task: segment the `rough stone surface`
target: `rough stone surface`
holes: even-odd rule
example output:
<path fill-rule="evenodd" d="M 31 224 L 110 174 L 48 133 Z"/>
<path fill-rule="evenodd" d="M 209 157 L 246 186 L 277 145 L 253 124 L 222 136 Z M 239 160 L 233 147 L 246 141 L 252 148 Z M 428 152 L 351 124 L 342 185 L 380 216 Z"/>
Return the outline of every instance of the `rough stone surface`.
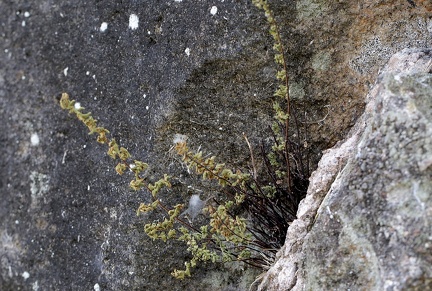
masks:
<path fill-rule="evenodd" d="M 247 165 L 249 152 L 240 136 L 244 131 L 253 143 L 266 136 L 271 113 L 272 93 L 275 87 L 272 43 L 264 16 L 247 1 L 54 1 L 50 0 L 32 1 L 0 1 L 0 290 L 60 290 L 66 287 L 72 290 L 175 290 L 245 290 L 253 279 L 254 270 L 208 266 L 196 270 L 193 279 L 174 281 L 169 273 L 174 268 L 181 267 L 186 255 L 182 245 L 151 242 L 142 231 L 145 218 L 134 216 L 138 203 L 149 198 L 147 194 L 130 192 L 126 179 L 115 175 L 112 162 L 92 136 L 87 136 L 83 126 L 60 110 L 56 97 L 64 90 L 82 103 L 135 157 L 148 161 L 156 172 L 167 169 L 183 176 L 178 187 L 189 184 L 187 173 L 181 172 L 169 152 L 173 135 L 178 133 L 187 135 L 193 145 L 215 154 L 232 166 Z M 432 24 L 420 2 L 415 9 L 404 0 L 387 3 L 376 2 L 298 0 L 294 1 L 271 1 L 286 43 L 294 100 L 304 108 L 299 111 L 300 120 L 310 125 L 308 144 L 313 154 L 311 160 L 312 168 L 323 150 L 333 145 L 346 134 L 363 110 L 364 97 L 378 70 L 390 55 L 404 47 L 428 46 Z M 192 193 L 185 192 L 172 198 L 175 202 L 186 202 Z"/>
<path fill-rule="evenodd" d="M 229 2 L 149 1 L 145 2 L 93 1 L 36 1 L 1 1 L 0 84 L 0 191 L 1 195 L 0 208 L 0 290 L 7 290 L 92 290 L 98 286 L 102 290 L 186 290 L 192 287 L 203 290 L 245 289 L 254 277 L 240 268 L 223 269 L 210 265 L 197 270 L 194 278 L 182 281 L 174 280 L 170 274 L 174 268 L 181 268 L 188 255 L 184 246 L 175 243 L 167 244 L 152 241 L 144 234 L 143 227 L 148 218 L 135 216 L 139 202 L 149 200 L 148 194 L 130 191 L 127 178 L 118 177 L 104 147 L 96 143 L 79 122 L 60 110 L 56 96 L 65 91 L 82 103 L 135 157 L 148 161 L 155 169 L 165 167 L 172 138 L 171 133 L 164 135 L 164 128 L 169 126 L 168 118 L 174 119 L 177 112 L 191 123 L 183 125 L 182 134 L 194 133 L 211 142 L 209 132 L 218 132 L 219 151 L 223 151 L 221 135 L 232 128 L 228 122 L 243 120 L 237 131 L 258 134 L 267 125 L 253 122 L 259 114 L 269 119 L 271 91 L 267 84 L 273 80 L 271 57 L 264 48 L 268 41 L 262 14 L 248 2 Z M 187 202 L 189 192 L 172 198 L 177 202 Z M 182 104 L 189 104 L 190 112 L 175 111 Z M 191 105 L 191 91 L 201 99 L 193 99 L 198 105 Z M 204 125 L 205 129 L 191 127 L 194 121 Z M 202 114 L 201 120 L 190 118 L 190 114 Z M 216 4 L 218 9 L 214 16 L 209 12 Z M 238 137 L 223 140 L 232 144 Z M 164 139 L 165 147 L 154 143 Z M 236 157 L 235 151 L 226 157 Z M 224 121 L 231 113 L 233 119 Z"/>
<path fill-rule="evenodd" d="M 432 202 L 431 198 L 432 190 L 432 50 L 405 50 L 392 57 L 368 97 L 369 101 L 366 112 L 353 130 L 353 134 L 347 141 L 325 153 L 317 169 L 313 174 L 307 197 L 299 208 L 298 219 L 289 228 L 286 244 L 280 252 L 279 259 L 266 275 L 260 287 L 265 290 L 430 290 L 432 286 Z"/>

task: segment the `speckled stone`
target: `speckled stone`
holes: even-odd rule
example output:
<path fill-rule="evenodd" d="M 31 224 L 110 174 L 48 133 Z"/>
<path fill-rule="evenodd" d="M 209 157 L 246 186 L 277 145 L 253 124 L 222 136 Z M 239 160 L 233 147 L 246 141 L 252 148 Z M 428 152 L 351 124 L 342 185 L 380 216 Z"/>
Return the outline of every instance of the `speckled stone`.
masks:
<path fill-rule="evenodd" d="M 432 49 L 407 49 L 394 55 L 381 73 L 374 88 L 370 92 L 365 113 L 353 129 L 353 134 L 343 143 L 325 153 L 317 169 L 313 174 L 307 196 L 300 206 L 297 220 L 289 227 L 286 244 L 279 253 L 279 259 L 266 275 L 260 286 L 262 290 L 430 290 L 432 286 L 432 202 L 431 198 L 432 190 L 432 74 Z"/>
<path fill-rule="evenodd" d="M 137 158 L 147 161 L 151 166 L 150 176 L 158 177 L 165 170 L 180 177 L 172 183 L 181 191 L 166 196 L 173 203 L 187 202 L 194 192 L 186 187 L 193 178 L 181 168 L 170 151 L 174 134 L 186 135 L 195 149 L 200 147 L 233 167 L 247 167 L 250 161 L 248 148 L 241 136 L 243 131 L 255 145 L 262 139 L 268 140 L 268 127 L 272 119 L 272 96 L 276 86 L 271 37 L 263 14 L 248 1 L 58 1 L 46 0 L 34 1 L 0 1 L 0 290 L 247 290 L 257 271 L 236 266 L 220 266 L 206 265 L 196 270 L 191 280 L 175 281 L 169 273 L 175 268 L 181 268 L 188 255 L 182 244 L 153 242 L 144 234 L 143 223 L 159 217 L 137 217 L 135 212 L 140 202 L 148 202 L 149 194 L 130 192 L 127 179 L 117 176 L 104 147 L 96 143 L 81 124 L 58 108 L 58 96 L 65 91 L 80 102 L 124 146 Z M 375 1 L 302 1 L 271 1 L 284 40 L 295 103 L 300 105 L 299 120 L 309 125 L 307 142 L 311 155 L 311 168 L 316 167 L 322 151 L 344 137 L 363 112 L 366 92 L 374 81 L 378 71 L 393 53 L 405 47 L 427 46 L 430 42 L 431 21 L 419 2 L 415 8 L 403 0 L 387 4 Z"/>

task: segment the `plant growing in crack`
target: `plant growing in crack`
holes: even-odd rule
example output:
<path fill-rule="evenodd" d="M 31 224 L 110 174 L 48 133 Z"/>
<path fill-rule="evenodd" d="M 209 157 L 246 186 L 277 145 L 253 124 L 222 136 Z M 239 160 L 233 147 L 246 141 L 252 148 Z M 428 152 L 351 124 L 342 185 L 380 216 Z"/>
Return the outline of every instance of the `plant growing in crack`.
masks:
<path fill-rule="evenodd" d="M 118 163 L 114 168 L 119 175 L 123 175 L 128 169 L 134 176 L 129 186 L 134 190 L 144 190 L 151 194 L 152 199 L 151 203 L 141 203 L 136 214 L 160 211 L 164 214 L 163 220 L 145 224 L 144 230 L 148 236 L 165 242 L 170 239 L 185 242 L 192 258 L 186 262 L 184 270 L 174 270 L 172 274 L 177 278 L 181 279 L 191 275 L 191 270 L 200 262 L 219 262 L 240 261 L 250 265 L 265 269 L 272 263 L 279 248 L 283 245 L 289 224 L 296 218 L 296 213 L 299 202 L 304 197 L 308 184 L 309 169 L 304 162 L 304 152 L 296 119 L 291 117 L 292 106 L 289 95 L 289 83 L 286 60 L 279 30 L 272 12 L 266 0 L 252 0 L 253 4 L 264 11 L 274 41 L 275 61 L 280 68 L 276 75 L 280 83 L 274 95 L 277 99 L 274 104 L 275 120 L 271 128 L 273 144 L 270 148 L 262 143 L 259 147 L 260 157 L 264 163 L 263 169 L 257 169 L 252 146 L 246 136 L 244 137 L 251 154 L 252 170 L 230 169 L 223 163 L 218 163 L 215 156 L 207 157 L 200 151 L 191 151 L 185 139 L 176 138 L 174 148 L 184 164 L 203 179 L 217 185 L 220 193 L 202 201 L 197 193 L 190 198 L 188 206 L 185 210 L 184 204 L 168 205 L 162 202 L 161 196 L 167 193 L 166 189 L 171 187 L 170 176 L 165 174 L 158 180 L 152 181 L 143 175 L 149 166 L 146 162 L 133 159 L 127 149 L 118 145 L 115 139 L 108 139 L 109 131 L 99 126 L 90 113 L 83 113 L 84 108 L 67 94 L 63 93 L 60 102 L 61 107 L 73 114 L 88 127 L 90 134 L 97 133 L 97 142 L 108 145 L 107 154 Z M 200 213 L 205 217 L 196 224 L 195 219 Z"/>

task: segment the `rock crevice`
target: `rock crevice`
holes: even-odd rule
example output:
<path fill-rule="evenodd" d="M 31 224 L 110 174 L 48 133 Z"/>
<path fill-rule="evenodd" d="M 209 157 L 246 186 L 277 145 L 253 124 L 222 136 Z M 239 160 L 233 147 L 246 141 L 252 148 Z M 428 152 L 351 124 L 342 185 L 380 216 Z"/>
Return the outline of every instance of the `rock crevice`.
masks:
<path fill-rule="evenodd" d="M 279 253 L 279 259 L 266 275 L 259 290 L 429 290 L 432 286 L 432 234 L 431 230 L 432 220 L 432 119 L 430 114 L 432 107 L 432 75 L 429 70 L 432 63 L 432 49 L 406 49 L 394 55 L 383 70 L 367 98 L 368 102 L 365 112 L 345 141 L 325 152 L 316 171 L 312 174 L 307 196 L 298 209 L 298 219 L 289 227 L 286 244 Z"/>

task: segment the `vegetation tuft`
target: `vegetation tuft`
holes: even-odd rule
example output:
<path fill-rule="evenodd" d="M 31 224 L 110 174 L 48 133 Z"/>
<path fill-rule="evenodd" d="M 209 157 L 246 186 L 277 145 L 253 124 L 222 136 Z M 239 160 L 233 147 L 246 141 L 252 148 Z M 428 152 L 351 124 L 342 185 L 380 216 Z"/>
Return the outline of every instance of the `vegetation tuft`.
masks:
<path fill-rule="evenodd" d="M 275 61 L 280 68 L 276 75 L 280 84 L 275 93 L 276 99 L 274 103 L 275 120 L 271 127 L 273 143 L 269 146 L 262 143 L 258 145 L 259 157 L 254 157 L 254 149 L 245 135 L 246 142 L 251 154 L 252 170 L 229 169 L 224 163 L 218 163 L 215 156 L 207 157 L 200 151 L 191 151 L 185 139 L 176 139 L 174 149 L 186 166 L 207 181 L 213 182 L 218 188 L 220 193 L 202 201 L 198 195 L 192 196 L 187 209 L 184 204 L 165 205 L 159 197 L 167 194 L 166 189 L 171 187 L 170 176 L 166 175 L 155 181 L 150 181 L 144 174 L 149 166 L 146 162 L 133 159 L 127 149 L 119 146 L 115 139 L 108 139 L 109 131 L 97 125 L 97 121 L 88 113 L 83 112 L 84 108 L 74 100 L 70 100 L 68 93 L 63 93 L 60 102 L 61 107 L 73 114 L 88 127 L 90 134 L 97 133 L 97 142 L 108 145 L 107 154 L 118 163 L 115 167 L 117 174 L 122 175 L 129 171 L 134 174 L 129 186 L 134 190 L 144 190 L 151 194 L 152 202 L 140 204 L 137 214 L 159 211 L 165 217 L 160 221 L 145 224 L 144 230 L 149 237 L 163 241 L 176 240 L 184 242 L 192 258 L 185 263 L 185 268 L 171 272 L 175 277 L 181 279 L 191 275 L 191 270 L 200 262 L 221 262 L 240 261 L 253 266 L 266 269 L 274 261 L 276 253 L 284 243 L 287 230 L 291 222 L 295 219 L 299 201 L 304 198 L 308 184 L 309 171 L 304 147 L 300 140 L 300 131 L 295 117 L 291 117 L 292 106 L 289 95 L 289 82 L 285 55 L 278 27 L 266 0 L 252 0 L 253 4 L 264 11 L 274 41 Z M 263 160 L 263 167 L 257 169 L 255 158 Z M 200 214 L 205 217 L 194 223 L 195 217 Z"/>

